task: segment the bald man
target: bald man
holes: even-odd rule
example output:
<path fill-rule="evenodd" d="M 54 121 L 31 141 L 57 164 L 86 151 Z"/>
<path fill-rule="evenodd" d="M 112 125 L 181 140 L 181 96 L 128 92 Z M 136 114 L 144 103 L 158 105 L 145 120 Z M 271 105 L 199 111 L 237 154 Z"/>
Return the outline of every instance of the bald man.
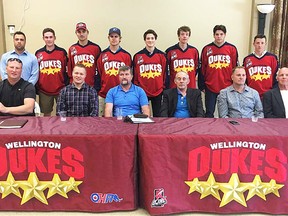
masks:
<path fill-rule="evenodd" d="M 200 117 L 204 117 L 203 106 L 201 96 L 201 91 L 197 89 L 193 89 L 187 87 L 190 81 L 189 76 L 186 72 L 182 71 L 176 74 L 174 81 L 176 85 L 176 88 L 169 89 L 164 91 L 163 96 L 161 107 L 161 117 L 168 117 L 187 118 Z"/>
<path fill-rule="evenodd" d="M 276 78 L 278 82 L 278 86 L 264 93 L 263 98 L 263 103 L 264 117 L 267 118 L 288 118 L 288 68 L 284 67 L 279 70 L 277 74 Z"/>

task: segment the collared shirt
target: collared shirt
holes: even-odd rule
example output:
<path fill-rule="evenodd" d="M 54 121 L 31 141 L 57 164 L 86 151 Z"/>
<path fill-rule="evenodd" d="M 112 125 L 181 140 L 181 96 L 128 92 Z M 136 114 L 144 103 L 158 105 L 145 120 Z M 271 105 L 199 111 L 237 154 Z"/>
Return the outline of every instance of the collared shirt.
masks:
<path fill-rule="evenodd" d="M 178 98 L 176 108 L 176 110 L 174 114 L 174 117 L 181 118 L 188 118 L 190 117 L 190 113 L 189 113 L 187 101 L 186 96 L 183 96 L 179 91 L 177 88 Z"/>
<path fill-rule="evenodd" d="M 131 84 L 131 86 L 129 90 L 128 91 L 124 91 L 120 85 L 114 87 L 109 90 L 106 96 L 105 102 L 108 103 L 112 103 L 113 105 L 113 116 L 116 116 L 116 109 L 118 108 L 122 108 L 122 115 L 125 116 L 143 112 L 142 111 L 142 106 L 147 105 L 148 105 L 148 99 L 144 91 L 141 87 Z"/>
<path fill-rule="evenodd" d="M 57 114 L 61 111 L 67 111 L 67 116 L 98 116 L 98 101 L 97 94 L 96 90 L 92 87 L 85 83 L 84 83 L 80 89 L 78 89 L 73 83 L 61 89 L 60 94 L 57 103 Z"/>
<path fill-rule="evenodd" d="M 280 90 L 280 94 L 281 94 L 285 110 L 285 115 L 286 113 L 286 118 L 288 118 L 288 111 L 287 112 L 286 110 L 288 110 L 288 94 L 288 90 Z"/>
<path fill-rule="evenodd" d="M 261 101 L 259 95 L 257 91 L 245 85 L 244 90 L 243 92 L 239 92 L 234 89 L 232 85 L 220 91 L 220 94 L 219 94 L 217 99 L 219 116 L 221 118 L 250 118 L 254 115 L 258 116 L 258 117 L 262 118 L 264 117 L 263 113 L 263 109 Z"/>
<path fill-rule="evenodd" d="M 259 58 L 263 57 L 266 53 L 268 51 L 264 50 L 262 54 L 260 56 L 255 53 L 257 52 L 253 51 L 253 53 L 254 55 Z"/>
<path fill-rule="evenodd" d="M 2 54 L 0 69 L 2 80 L 8 79 L 7 78 L 7 71 L 6 73 L 7 60 L 11 58 L 19 58 L 22 62 L 23 63 L 22 68 L 22 72 L 21 77 L 25 80 L 33 84 L 34 86 L 37 82 L 39 77 L 39 69 L 38 62 L 35 56 L 35 55 L 32 54 L 25 50 L 23 53 L 19 54 L 15 52 L 15 50 Z"/>

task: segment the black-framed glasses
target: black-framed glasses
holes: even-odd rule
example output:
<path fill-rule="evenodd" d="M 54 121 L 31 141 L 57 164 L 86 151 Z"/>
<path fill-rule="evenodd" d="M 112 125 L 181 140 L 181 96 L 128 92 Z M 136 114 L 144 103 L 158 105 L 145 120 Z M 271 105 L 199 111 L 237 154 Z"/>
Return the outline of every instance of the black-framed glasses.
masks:
<path fill-rule="evenodd" d="M 21 60 L 18 58 L 10 58 L 7 60 L 7 64 L 8 62 L 17 61 L 19 63 L 23 64 Z"/>

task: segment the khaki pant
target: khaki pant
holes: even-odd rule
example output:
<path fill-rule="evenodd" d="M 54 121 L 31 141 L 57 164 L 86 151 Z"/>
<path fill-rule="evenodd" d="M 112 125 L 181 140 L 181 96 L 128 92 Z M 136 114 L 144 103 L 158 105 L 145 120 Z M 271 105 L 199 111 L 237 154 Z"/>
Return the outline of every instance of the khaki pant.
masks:
<path fill-rule="evenodd" d="M 105 98 L 104 98 L 100 96 L 98 96 L 99 106 L 99 111 L 98 116 L 100 117 L 104 117 L 105 109 Z"/>

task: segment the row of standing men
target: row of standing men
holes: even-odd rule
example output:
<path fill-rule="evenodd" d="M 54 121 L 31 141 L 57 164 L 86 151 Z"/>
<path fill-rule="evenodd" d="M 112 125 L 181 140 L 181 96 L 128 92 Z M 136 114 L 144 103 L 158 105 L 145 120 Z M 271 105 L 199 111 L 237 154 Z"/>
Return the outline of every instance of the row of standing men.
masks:
<path fill-rule="evenodd" d="M 5 67 L 8 59 L 15 56 L 23 61 L 22 78 L 34 84 L 38 92 L 41 110 L 45 116 L 49 116 L 53 110 L 53 105 L 57 98 L 61 89 L 70 82 L 72 82 L 72 71 L 75 65 L 81 63 L 85 65 L 87 73 L 85 82 L 97 90 L 99 98 L 99 117 L 104 115 L 105 100 L 108 90 L 119 84 L 118 69 L 124 65 L 132 66 L 134 75 L 133 82 L 143 88 L 148 98 L 151 102 L 154 117 L 160 116 L 161 102 L 164 88 L 176 88 L 174 81 L 177 72 L 183 71 L 188 73 L 190 81 L 188 85 L 189 88 L 196 88 L 198 79 L 198 88 L 205 92 L 206 117 L 214 117 L 216 101 L 220 91 L 232 84 L 231 75 L 233 68 L 239 65 L 237 48 L 232 44 L 225 41 L 226 29 L 225 25 L 216 25 L 213 29 L 214 41 L 208 44 L 203 48 L 200 57 L 197 48 L 187 44 L 192 32 L 188 26 L 181 26 L 177 31 L 179 42 L 167 49 L 165 53 L 156 48 L 157 33 L 151 28 L 144 33 L 145 48 L 135 54 L 132 60 L 130 54 L 120 46 L 121 38 L 121 30 L 115 27 L 110 29 L 108 33 L 109 47 L 103 50 L 96 44 L 88 40 L 89 31 L 85 23 L 81 22 L 76 24 L 75 32 L 78 38 L 78 42 L 72 45 L 67 52 L 55 44 L 56 37 L 54 29 L 46 28 L 42 32 L 45 46 L 35 52 L 35 56 L 25 50 L 26 36 L 21 32 L 16 32 L 13 37 L 15 49 L 2 55 L 1 62 L 1 76 L 3 80 L 7 78 Z M 266 51 L 266 35 L 257 35 L 254 39 L 254 52 L 245 57 L 243 61 L 247 76 L 247 85 L 258 91 L 261 97 L 277 83 L 276 76 L 278 69 L 278 61 L 275 55 Z"/>

